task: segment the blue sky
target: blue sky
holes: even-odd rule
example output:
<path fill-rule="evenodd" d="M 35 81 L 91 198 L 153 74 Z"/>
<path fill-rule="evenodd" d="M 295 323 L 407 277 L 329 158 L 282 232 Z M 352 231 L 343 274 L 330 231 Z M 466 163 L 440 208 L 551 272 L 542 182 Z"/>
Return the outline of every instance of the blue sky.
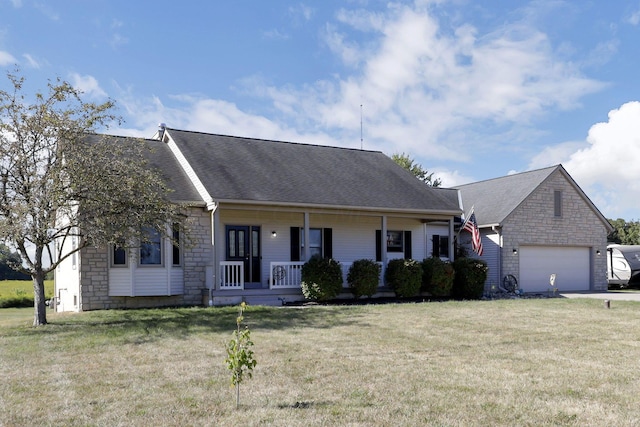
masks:
<path fill-rule="evenodd" d="M 107 132 L 151 137 L 160 122 L 180 129 L 326 145 L 379 150 L 389 155 L 404 152 L 442 179 L 446 187 L 561 163 L 607 218 L 640 219 L 640 118 L 640 0 L 507 1 L 439 0 L 392 1 L 358 0 L 310 2 L 275 0 L 200 1 L 62 0 L 0 0 L 0 89 L 9 85 L 3 74 L 19 65 L 30 89 L 44 89 L 47 79 L 63 78 L 83 90 L 88 101 L 116 100 L 125 123 Z"/>

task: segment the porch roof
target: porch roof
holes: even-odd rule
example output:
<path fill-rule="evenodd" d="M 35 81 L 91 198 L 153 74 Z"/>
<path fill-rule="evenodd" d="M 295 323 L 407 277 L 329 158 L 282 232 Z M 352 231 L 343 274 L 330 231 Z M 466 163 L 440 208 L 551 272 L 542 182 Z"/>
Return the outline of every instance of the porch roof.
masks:
<path fill-rule="evenodd" d="M 457 190 L 428 187 L 381 152 L 238 137 L 170 129 L 166 129 L 166 133 L 176 144 L 212 198 L 217 201 L 245 201 L 249 203 L 313 205 L 373 209 L 385 209 L 458 214 L 460 210 Z"/>

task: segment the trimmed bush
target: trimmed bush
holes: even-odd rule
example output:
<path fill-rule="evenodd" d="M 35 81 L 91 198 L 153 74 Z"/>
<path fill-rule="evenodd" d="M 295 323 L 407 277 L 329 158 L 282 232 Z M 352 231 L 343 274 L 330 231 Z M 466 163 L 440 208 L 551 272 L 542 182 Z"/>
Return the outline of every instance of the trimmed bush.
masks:
<path fill-rule="evenodd" d="M 422 282 L 422 268 L 420 262 L 410 259 L 396 259 L 389 261 L 385 274 L 385 280 L 388 286 L 390 286 L 399 297 L 412 297 L 418 295 Z"/>
<path fill-rule="evenodd" d="M 353 262 L 349 269 L 347 276 L 347 281 L 354 298 L 358 299 L 362 296 L 372 297 L 378 289 L 381 270 L 381 266 L 373 260 L 365 259 L 361 259 Z"/>
<path fill-rule="evenodd" d="M 453 263 L 455 274 L 454 283 L 452 291 L 453 296 L 458 299 L 480 299 L 484 291 L 484 284 L 486 280 L 488 268 L 486 262 L 482 260 L 470 258 L 458 258 Z"/>
<path fill-rule="evenodd" d="M 326 301 L 334 298 L 338 296 L 342 289 L 343 278 L 342 277 L 342 271 L 339 262 L 332 259 L 315 256 L 302 266 L 301 273 L 301 286 L 303 294 L 306 299 L 316 301 Z"/>
<path fill-rule="evenodd" d="M 444 261 L 437 257 L 432 257 L 423 260 L 422 265 L 423 274 L 422 279 L 422 290 L 428 292 L 433 296 L 441 297 L 450 296 L 454 281 L 455 272 L 453 267 L 450 262 Z"/>

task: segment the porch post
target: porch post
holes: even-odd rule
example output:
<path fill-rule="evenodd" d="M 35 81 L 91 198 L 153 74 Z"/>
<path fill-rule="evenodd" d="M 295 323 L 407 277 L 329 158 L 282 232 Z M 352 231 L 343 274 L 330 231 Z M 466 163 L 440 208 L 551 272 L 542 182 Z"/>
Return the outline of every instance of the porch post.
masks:
<path fill-rule="evenodd" d="M 212 213 L 212 241 L 213 263 L 213 283 L 212 290 L 219 289 L 220 284 L 218 278 L 220 270 L 220 261 L 219 248 L 225 247 L 222 240 L 224 237 L 220 230 L 220 218 L 219 209 L 216 208 Z"/>
<path fill-rule="evenodd" d="M 309 256 L 310 252 L 309 247 L 309 238 L 310 240 L 309 231 L 309 212 L 305 210 L 304 215 L 304 254 L 303 252 L 304 262 L 309 261 Z"/>
<path fill-rule="evenodd" d="M 382 270 L 381 274 L 384 279 L 388 261 L 387 248 L 387 218 L 384 214 L 381 218 L 381 240 L 380 244 L 381 252 Z"/>

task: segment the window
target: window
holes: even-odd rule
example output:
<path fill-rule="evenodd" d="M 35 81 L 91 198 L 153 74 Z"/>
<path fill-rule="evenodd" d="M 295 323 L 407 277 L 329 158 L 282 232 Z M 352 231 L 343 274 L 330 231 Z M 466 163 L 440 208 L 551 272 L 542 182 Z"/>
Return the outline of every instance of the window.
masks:
<path fill-rule="evenodd" d="M 403 252 L 403 231 L 387 231 L 387 252 Z"/>
<path fill-rule="evenodd" d="M 112 266 L 120 267 L 123 266 L 127 266 L 128 255 L 127 251 L 124 247 L 125 244 L 123 239 L 116 244 L 112 246 L 111 262 Z"/>
<path fill-rule="evenodd" d="M 174 224 L 172 231 L 173 240 L 172 251 L 172 265 L 177 266 L 181 265 L 181 261 L 180 244 L 181 243 L 180 238 L 180 232 L 178 224 Z"/>
<path fill-rule="evenodd" d="M 558 190 L 554 190 L 554 216 L 557 217 L 562 217 L 562 191 Z"/>
<path fill-rule="evenodd" d="M 387 253 L 402 253 L 402 256 L 406 259 L 412 258 L 412 239 L 410 230 L 400 231 L 392 231 L 388 230 L 386 238 L 387 249 L 386 250 Z M 376 230 L 376 238 L 375 242 L 376 254 L 376 261 L 382 261 L 382 234 L 381 230 Z"/>
<path fill-rule="evenodd" d="M 316 255 L 321 256 L 323 255 L 322 246 L 322 229 L 317 228 L 309 229 L 309 249 L 310 251 L 309 256 L 311 257 Z M 304 230 L 301 230 L 300 237 L 300 259 L 302 259 L 304 255 L 305 246 L 304 235 Z"/>
<path fill-rule="evenodd" d="M 332 228 L 309 228 L 309 244 L 310 256 L 317 255 L 327 258 L 332 258 Z M 291 257 L 291 261 L 299 261 L 304 260 L 304 249 L 305 247 L 304 228 L 298 227 L 290 227 Z"/>
<path fill-rule="evenodd" d="M 141 243 L 140 250 L 140 265 L 162 265 L 161 243 L 162 241 L 161 234 L 157 231 L 150 228 L 145 229 L 148 241 Z"/>
<path fill-rule="evenodd" d="M 433 239 L 432 241 L 433 245 L 432 256 L 436 257 L 440 257 L 449 258 L 449 237 L 447 236 L 433 235 Z"/>

